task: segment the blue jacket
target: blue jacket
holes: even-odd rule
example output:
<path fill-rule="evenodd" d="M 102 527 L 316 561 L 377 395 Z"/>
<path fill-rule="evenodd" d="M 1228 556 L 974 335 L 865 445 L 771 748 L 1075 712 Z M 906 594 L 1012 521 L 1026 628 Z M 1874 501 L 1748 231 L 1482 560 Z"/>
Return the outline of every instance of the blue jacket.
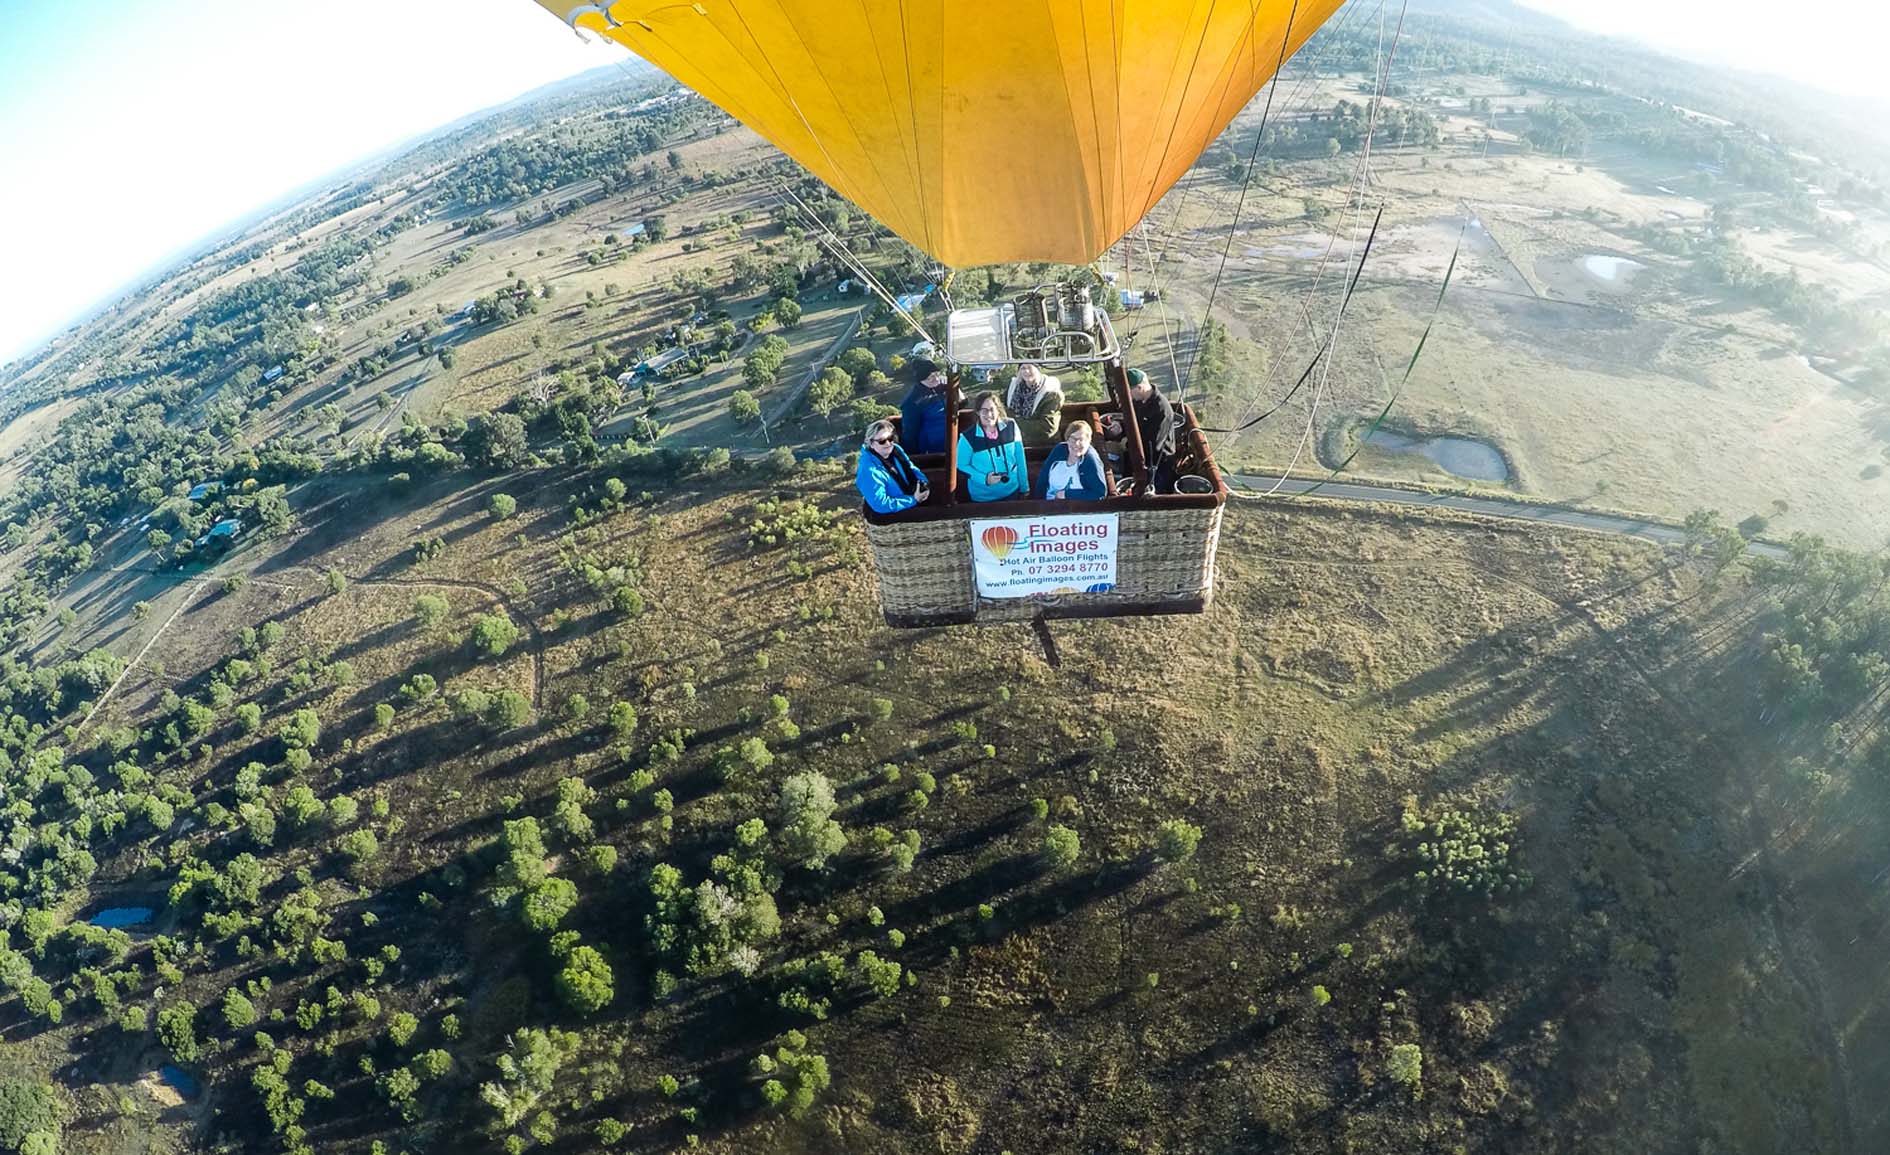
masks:
<path fill-rule="evenodd" d="M 1086 500 L 1099 500 L 1107 496 L 1103 467 L 1096 449 L 1092 446 L 1078 464 L 1076 484 L 1065 492 L 1056 496 Z M 1048 492 L 1051 471 L 1056 465 L 1069 462 L 1068 444 L 1059 444 L 1051 449 L 1039 474 L 1032 495 L 1042 500 L 1053 496 Z"/>
<path fill-rule="evenodd" d="M 890 458 L 884 460 L 870 448 L 862 447 L 856 472 L 856 484 L 869 508 L 881 514 L 900 512 L 918 504 L 915 492 L 919 484 L 927 481 L 924 473 L 915 466 L 903 448 L 894 445 Z"/>
<path fill-rule="evenodd" d="M 946 401 L 948 388 L 932 390 L 916 384 L 901 403 L 901 444 L 910 453 L 944 453 L 947 449 L 947 418 Z"/>
<path fill-rule="evenodd" d="M 1029 493 L 1030 479 L 1017 423 L 1008 420 L 1001 424 L 994 439 L 986 439 L 981 426 L 975 425 L 959 436 L 956 454 L 957 471 L 965 478 L 966 492 L 973 502 L 993 501 L 1025 496 Z M 986 476 L 992 473 L 1009 474 L 1009 481 L 995 485 L 986 484 Z"/>

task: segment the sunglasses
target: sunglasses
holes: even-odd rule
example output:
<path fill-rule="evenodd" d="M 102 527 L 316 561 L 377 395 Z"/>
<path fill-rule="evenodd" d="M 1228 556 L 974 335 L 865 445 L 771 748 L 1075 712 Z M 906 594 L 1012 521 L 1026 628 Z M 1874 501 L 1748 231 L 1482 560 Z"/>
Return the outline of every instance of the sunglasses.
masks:
<path fill-rule="evenodd" d="M 871 444 L 882 445 L 891 444 L 895 439 L 890 436 L 884 436 L 871 439 Z"/>

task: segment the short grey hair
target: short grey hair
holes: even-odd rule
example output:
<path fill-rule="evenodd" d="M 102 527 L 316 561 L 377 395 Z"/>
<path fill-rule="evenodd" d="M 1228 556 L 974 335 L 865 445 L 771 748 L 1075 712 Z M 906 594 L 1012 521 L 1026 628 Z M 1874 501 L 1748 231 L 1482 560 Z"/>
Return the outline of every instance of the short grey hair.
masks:
<path fill-rule="evenodd" d="M 884 433 L 894 433 L 896 438 L 896 427 L 890 419 L 881 418 L 872 422 L 866 429 L 862 438 L 862 448 L 870 444 L 875 438 Z"/>

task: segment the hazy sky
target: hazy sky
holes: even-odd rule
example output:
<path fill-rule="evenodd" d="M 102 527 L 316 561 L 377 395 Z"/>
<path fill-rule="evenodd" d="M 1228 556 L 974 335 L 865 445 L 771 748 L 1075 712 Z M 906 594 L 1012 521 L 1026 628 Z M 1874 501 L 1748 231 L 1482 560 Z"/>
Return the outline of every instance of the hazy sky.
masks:
<path fill-rule="evenodd" d="M 1836 92 L 1879 97 L 1885 96 L 1882 55 L 1890 34 L 1890 6 L 1879 0 L 1623 0 L 1520 0 L 1525 5 L 1552 14 L 1589 31 L 1641 40 L 1670 53 L 1749 70 L 1779 74 Z"/>
<path fill-rule="evenodd" d="M 249 0 L 153 0 L 101 7 L 62 0 L 0 0 L 0 363 L 28 350 L 70 318 L 176 250 L 308 182 L 389 145 L 563 76 L 627 57 L 615 46 L 588 45 L 530 0 L 457 0 L 453 4 L 387 0 L 323 0 L 318 4 Z"/>
<path fill-rule="evenodd" d="M 299 186 L 391 144 L 554 79 L 624 57 L 615 46 L 586 45 L 530 0 L 326 0 L 316 5 L 264 0 L 156 0 L 102 7 L 63 0 L 0 0 L 0 362 L 24 352 L 73 316 L 165 257 Z M 1586 28 L 1645 40 L 1669 51 L 1786 75 L 1835 89 L 1868 92 L 1884 68 L 1877 58 L 1890 38 L 1890 13 L 1876 0 L 1525 0 Z"/>

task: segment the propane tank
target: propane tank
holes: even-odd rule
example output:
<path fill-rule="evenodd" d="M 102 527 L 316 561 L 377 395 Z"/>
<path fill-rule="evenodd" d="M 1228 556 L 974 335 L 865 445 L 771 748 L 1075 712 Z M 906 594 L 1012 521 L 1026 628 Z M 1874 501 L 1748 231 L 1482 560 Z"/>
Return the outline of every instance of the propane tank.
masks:
<path fill-rule="evenodd" d="M 1096 326 L 1095 311 L 1087 286 L 1066 282 L 1059 286 L 1058 300 L 1060 315 L 1060 327 L 1065 331 L 1091 332 Z"/>

